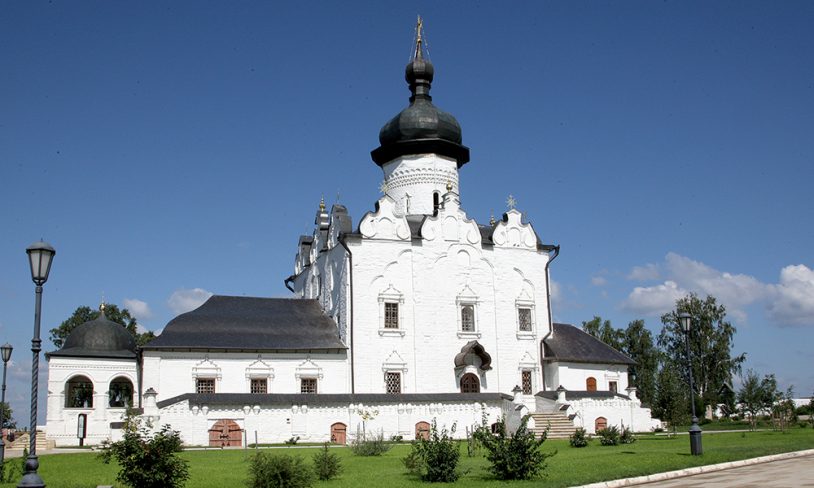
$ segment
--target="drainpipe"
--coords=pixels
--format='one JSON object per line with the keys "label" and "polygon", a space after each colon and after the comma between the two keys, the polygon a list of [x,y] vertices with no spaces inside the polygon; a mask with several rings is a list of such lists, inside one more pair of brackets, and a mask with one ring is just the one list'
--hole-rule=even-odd
{"label": "drainpipe", "polygon": [[138,394],[138,408],[142,410],[142,400],[143,378],[143,347],[137,347],[137,359],[137,372]]}
{"label": "drainpipe", "polygon": [[339,235],[338,241],[347,252],[348,256],[349,279],[350,293],[349,291],[350,313],[347,314],[350,342],[351,394],[355,394],[355,384],[354,363],[355,355],[353,350],[354,346],[354,340],[353,335],[354,329],[353,325],[354,321],[353,319],[355,310],[353,299],[354,295],[353,291],[353,268],[352,261],[353,255],[346,243],[346,234]]}
{"label": "drainpipe", "polygon": [[544,246],[544,250],[548,252],[554,251],[553,257],[552,254],[545,266],[545,271],[547,298],[548,321],[550,328],[546,335],[541,339],[540,346],[541,367],[543,384],[542,385],[542,390],[546,391],[547,389],[545,371],[545,364],[543,360],[544,356],[544,341],[553,333],[553,321],[551,307],[551,297],[549,271],[550,264],[556,259],[560,252],[560,245],[549,245]]}
{"label": "drainpipe", "polygon": [[296,294],[295,290],[291,287],[290,283],[294,283],[293,282],[296,276],[292,275],[290,276],[284,280],[284,284],[286,288],[290,290],[291,292]]}

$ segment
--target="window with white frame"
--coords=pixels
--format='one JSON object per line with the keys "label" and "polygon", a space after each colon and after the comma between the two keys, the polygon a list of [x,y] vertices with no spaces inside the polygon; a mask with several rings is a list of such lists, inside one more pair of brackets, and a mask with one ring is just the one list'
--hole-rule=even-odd
{"label": "window with white frame", "polygon": [[515,301],[517,324],[516,329],[517,337],[521,339],[531,339],[535,337],[535,304],[532,293],[525,289],[523,289]]}
{"label": "window with white frame", "polygon": [[521,385],[522,393],[526,395],[532,394],[532,388],[533,390],[532,381],[532,371],[528,370],[522,370],[521,373]]}
{"label": "window with white frame", "polygon": [[399,304],[395,302],[384,302],[384,329],[399,329]]}
{"label": "window with white frame", "polygon": [[533,330],[532,313],[532,308],[525,306],[521,306],[517,308],[518,316],[518,330],[522,332],[530,332]]}
{"label": "window with white frame", "polygon": [[264,394],[268,393],[268,378],[252,378],[250,385],[250,392],[254,394]]}
{"label": "window with white frame", "polygon": [[473,304],[462,304],[460,308],[461,320],[461,331],[466,332],[475,332],[475,312]]}
{"label": "window with white frame", "polygon": [[196,378],[196,393],[200,394],[207,393],[215,393],[215,378],[202,378],[198,377],[200,378]]}
{"label": "window with white frame", "polygon": [[477,310],[478,297],[472,289],[467,284],[459,293],[456,298],[458,330],[458,337],[474,338],[479,337]]}
{"label": "window with white frame", "polygon": [[401,393],[401,373],[388,371],[385,374],[386,392],[389,394],[397,394]]}
{"label": "window with white frame", "polygon": [[310,378],[304,377],[300,379],[301,383],[301,393],[306,394],[317,394],[317,378]]}
{"label": "window with white frame", "polygon": [[391,284],[387,288],[380,292],[378,296],[379,308],[379,336],[391,335],[404,336],[405,334],[403,317],[401,316],[403,307],[404,299],[403,294]]}

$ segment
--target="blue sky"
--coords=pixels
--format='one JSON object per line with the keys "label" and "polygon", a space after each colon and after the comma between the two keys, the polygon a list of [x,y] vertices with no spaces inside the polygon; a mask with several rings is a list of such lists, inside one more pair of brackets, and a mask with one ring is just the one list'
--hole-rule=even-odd
{"label": "blue sky", "polygon": [[808,2],[420,2],[321,3],[317,2],[54,2],[6,2],[0,21],[0,340],[15,345],[7,392],[19,424],[26,425],[34,293],[23,249],[42,236],[58,250],[44,297],[43,336],[81,305],[96,305],[102,298],[131,308],[146,328],[156,330],[212,293],[257,296],[287,296],[282,280],[292,272],[297,236],[310,232],[320,197],[347,205],[356,223],[380,195],[381,170],[369,159],[381,126],[408,103],[403,71],[410,53],[416,14],[422,14],[436,75],[432,92],[436,105],[458,117],[473,158],[461,171],[461,199],[468,214],[481,222],[504,211],[510,194],[546,243],[561,244],[562,253],[552,266],[555,320],[578,324],[598,314],[620,327],[640,317],[657,333],[660,315],[688,290],[719,297],[738,329],[733,353],[747,352],[747,367],[777,374],[783,387],[793,384],[799,396],[811,396],[814,384],[810,371],[814,333],[814,228],[811,224],[814,153],[814,3]]}

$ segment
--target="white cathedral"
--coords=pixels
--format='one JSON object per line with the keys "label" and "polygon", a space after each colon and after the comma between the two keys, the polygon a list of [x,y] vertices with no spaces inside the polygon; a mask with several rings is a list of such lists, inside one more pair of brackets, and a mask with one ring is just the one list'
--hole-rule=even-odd
{"label": "white cathedral", "polygon": [[167,424],[180,431],[185,445],[224,446],[282,442],[286,440],[348,442],[361,429],[409,439],[426,435],[433,419],[441,426],[458,425],[456,435],[463,436],[466,427],[505,418],[510,428],[529,414],[534,431],[563,436],[582,426],[590,432],[611,424],[645,432],[660,424],[638,400],[627,374],[633,360],[571,325],[553,323],[550,304],[549,266],[559,253],[559,246],[544,244],[522,213],[512,208],[498,221],[480,224],[468,217],[460,203],[459,172],[470,159],[457,119],[433,105],[429,92],[435,69],[424,53],[419,27],[414,54],[405,71],[411,94],[410,105],[383,126],[372,159],[384,172],[384,196],[355,225],[344,205],[319,206],[312,235],[300,237],[292,276],[284,280],[294,298],[213,296],[197,309],[172,319],[157,338],[138,350],[128,331],[103,316],[75,328],[59,350],[48,353],[47,439],[59,446],[99,443],[120,438],[124,411],[133,406],[156,426]]}

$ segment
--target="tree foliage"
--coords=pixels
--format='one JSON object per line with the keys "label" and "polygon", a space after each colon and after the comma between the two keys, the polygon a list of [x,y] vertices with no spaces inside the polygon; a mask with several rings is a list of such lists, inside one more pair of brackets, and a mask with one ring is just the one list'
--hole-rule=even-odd
{"label": "tree foliage", "polygon": [[315,476],[313,471],[306,465],[302,457],[285,454],[273,454],[269,452],[259,451],[249,457],[249,475],[246,485],[250,488],[308,488],[313,485]]}
{"label": "tree foliage", "polygon": [[144,426],[132,411],[127,412],[122,440],[114,443],[103,443],[103,449],[99,456],[106,464],[115,459],[119,467],[117,479],[122,485],[132,488],[181,488],[189,477],[188,463],[175,454],[181,450],[180,432],[172,430],[169,425],[165,425],[156,433],[152,433],[148,426]]}
{"label": "tree foliage", "polygon": [[674,367],[668,364],[663,364],[658,374],[657,384],[654,401],[652,406],[654,416],[659,418],[668,423],[674,432],[677,425],[687,418],[689,411],[688,394],[687,387]]}
{"label": "tree foliage", "polygon": [[[65,320],[57,327],[50,329],[50,339],[56,348],[61,348],[65,340],[73,329],[84,323],[98,318],[101,312],[90,307],[86,306],[80,306],[74,312],[71,317]],[[150,331],[143,333],[139,333],[137,321],[126,308],[120,309],[116,304],[104,304],[107,319],[121,325],[135,337],[137,345],[141,346],[145,344],[155,337],[154,333]]]}
{"label": "tree foliage", "polygon": [[13,412],[8,402],[0,403],[0,411],[2,414],[3,425],[0,427],[5,428],[13,429],[16,427],[16,423],[13,417]]}
{"label": "tree foliage", "polygon": [[583,331],[595,337],[610,346],[618,350],[622,351],[624,346],[624,332],[619,329],[615,329],[611,324],[610,320],[604,320],[599,316],[595,316],[592,320],[586,322],[582,322]]}
{"label": "tree foliage", "polygon": [[458,465],[460,457],[459,443],[452,438],[455,431],[455,423],[449,431],[445,428],[438,430],[435,419],[433,419],[428,438],[418,437],[411,445],[411,453],[402,460],[409,471],[420,476],[424,481],[433,482],[455,482],[460,476]]}
{"label": "tree foliage", "polygon": [[690,334],[691,365],[695,390],[702,399],[705,405],[718,405],[723,385],[731,383],[732,375],[739,373],[746,354],[741,354],[733,357],[731,352],[733,339],[736,329],[726,318],[726,310],[724,306],[717,303],[715,297],[709,296],[702,300],[696,294],[692,293],[676,301],[676,309],[661,316],[663,327],[657,342],[664,352],[669,363],[674,365],[683,373],[688,371],[686,353],[686,336],[678,321],[679,314],[687,312],[692,316],[692,328]]}
{"label": "tree foliage", "polygon": [[751,430],[755,429],[759,415],[770,413],[775,402],[779,397],[776,379],[773,374],[766,375],[761,379],[756,372],[750,369],[742,380],[742,386],[738,393],[738,401],[740,405],[740,411],[744,417],[749,419]]}
{"label": "tree foliage", "polygon": [[489,469],[499,480],[526,480],[535,478],[542,475],[546,467],[546,459],[557,453],[543,453],[540,448],[546,439],[546,434],[537,439],[533,432],[527,429],[528,416],[523,419],[515,432],[511,435],[507,435],[504,419],[499,420],[494,433],[487,428],[483,428],[478,431],[479,440],[488,452],[487,457],[491,464]]}

